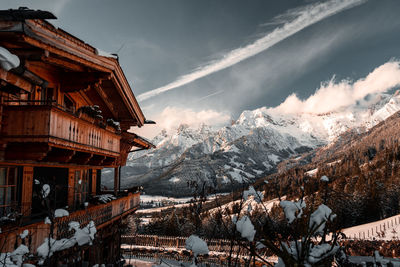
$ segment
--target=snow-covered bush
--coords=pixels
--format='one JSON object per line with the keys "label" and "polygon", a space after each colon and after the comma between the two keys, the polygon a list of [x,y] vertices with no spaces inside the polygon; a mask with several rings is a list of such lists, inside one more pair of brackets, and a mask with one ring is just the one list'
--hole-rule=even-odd
{"label": "snow-covered bush", "polygon": [[37,254],[41,259],[39,263],[43,264],[45,260],[50,258],[55,252],[65,250],[77,245],[81,246],[87,244],[91,245],[97,231],[94,222],[90,221],[88,225],[80,229],[80,223],[74,221],[69,223],[70,230],[74,230],[74,235],[70,238],[63,238],[58,240],[51,238],[46,238],[42,244],[37,248]]}
{"label": "snow-covered bush", "polygon": [[250,220],[251,219],[246,216],[244,216],[238,220],[237,219],[235,215],[232,220],[233,222],[236,226],[236,230],[240,233],[242,238],[246,238],[247,240],[251,242],[254,240],[254,236],[256,232],[253,225]]}
{"label": "snow-covered bush", "polygon": [[186,239],[185,246],[188,250],[192,251],[194,257],[193,258],[193,262],[191,266],[196,266],[197,262],[197,256],[201,254],[208,254],[209,252],[208,247],[205,241],[195,235],[191,235],[190,237]]}
{"label": "snow-covered bush", "polygon": [[[236,227],[236,229],[243,241],[237,242],[248,250],[251,259],[263,262],[271,267],[273,263],[269,262],[260,249],[269,251],[278,257],[278,262],[275,266],[331,266],[335,255],[340,248],[338,240],[342,234],[333,230],[332,223],[336,217],[328,206],[322,203],[318,204],[310,199],[305,200],[302,196],[300,199],[291,201],[282,199],[279,203],[284,219],[278,222],[271,215],[271,209],[264,206],[263,212],[259,213],[255,216],[249,208],[247,214],[238,219],[234,216],[232,220]],[[243,194],[243,200],[247,200],[250,192],[256,192],[252,186],[249,190],[245,190]],[[253,201],[258,201],[255,197]]]}
{"label": "snow-covered bush", "polygon": [[57,217],[62,217],[69,216],[69,212],[67,210],[63,209],[56,209],[54,213],[54,217],[59,218]]}

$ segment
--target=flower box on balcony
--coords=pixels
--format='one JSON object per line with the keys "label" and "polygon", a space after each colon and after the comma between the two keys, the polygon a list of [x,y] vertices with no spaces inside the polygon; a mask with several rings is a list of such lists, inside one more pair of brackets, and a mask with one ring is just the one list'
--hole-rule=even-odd
{"label": "flower box on balcony", "polygon": [[77,116],[81,119],[82,119],[93,124],[95,122],[95,118],[92,117],[85,113],[81,112],[77,114],[79,115]]}

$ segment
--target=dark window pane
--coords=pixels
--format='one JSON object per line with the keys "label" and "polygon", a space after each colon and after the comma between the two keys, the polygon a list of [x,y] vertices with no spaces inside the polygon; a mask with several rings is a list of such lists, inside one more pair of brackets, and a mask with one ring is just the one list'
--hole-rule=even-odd
{"label": "dark window pane", "polygon": [[6,185],[6,170],[8,169],[4,168],[0,168],[0,185]]}
{"label": "dark window pane", "polygon": [[11,167],[13,168],[9,168],[8,184],[9,185],[15,185],[16,183],[17,174],[16,170],[18,169]]}
{"label": "dark window pane", "polygon": [[5,203],[4,199],[5,197],[5,188],[0,188],[0,205],[4,205]]}

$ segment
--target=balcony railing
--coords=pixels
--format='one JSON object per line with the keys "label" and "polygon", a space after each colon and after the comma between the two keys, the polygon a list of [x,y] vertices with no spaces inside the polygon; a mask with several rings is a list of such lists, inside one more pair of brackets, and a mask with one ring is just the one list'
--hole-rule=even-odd
{"label": "balcony railing", "polygon": [[[69,230],[69,223],[73,221],[79,222],[81,227],[86,226],[90,221],[94,222],[97,229],[100,229],[115,220],[135,211],[139,207],[140,199],[140,193],[131,193],[126,196],[116,199],[104,204],[92,205],[83,210],[76,211],[67,216],[55,219],[54,226],[54,239],[68,238],[72,236],[73,232]],[[26,229],[29,230],[31,243],[30,246],[33,252],[42,244],[45,238],[49,236],[50,230],[50,225],[45,223],[43,218],[40,222],[29,224],[22,226],[10,228],[6,226],[2,227],[3,232],[0,235],[0,252],[13,251],[15,244],[21,241],[18,235]]]}
{"label": "balcony railing", "polygon": [[84,210],[77,211],[66,217],[58,218],[56,220],[57,237],[60,238],[68,237],[69,233],[68,234],[69,224],[72,220],[80,223],[80,225],[87,225],[90,221],[94,221],[96,226],[100,226],[125,213],[126,212],[131,211],[139,207],[140,197],[140,193],[135,193],[124,197],[116,199],[108,203],[91,207]]}
{"label": "balcony railing", "polygon": [[96,124],[95,120],[83,114],[79,116],[70,113],[57,106],[51,105],[38,105],[30,103],[26,105],[8,105],[3,107],[3,112],[4,116],[1,130],[3,139],[8,142],[15,142],[19,143],[28,142],[41,142],[48,143],[57,147],[91,153],[96,153],[107,156],[118,157],[120,152],[120,136],[112,127],[103,128]]}

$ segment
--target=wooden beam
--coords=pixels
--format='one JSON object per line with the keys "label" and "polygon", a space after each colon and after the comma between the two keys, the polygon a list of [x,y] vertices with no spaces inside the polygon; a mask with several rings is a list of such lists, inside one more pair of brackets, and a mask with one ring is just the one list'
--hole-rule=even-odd
{"label": "wooden beam", "polygon": [[68,205],[69,207],[73,207],[74,203],[75,184],[75,169],[73,168],[69,168],[68,175]]}
{"label": "wooden beam", "polygon": [[[100,60],[100,57],[97,57],[92,54],[88,54],[82,53],[78,47],[74,46],[67,45],[59,40],[51,40],[46,37],[41,39],[39,36],[35,36],[34,38],[24,35],[23,38],[25,42],[33,46],[41,48],[59,56],[60,57],[67,58],[72,61],[76,62],[81,65],[69,64],[65,61],[53,61],[54,65],[58,62],[63,66],[70,68],[76,68],[75,70],[79,71],[83,71],[78,68],[84,68],[82,65],[101,71],[110,71],[113,66],[104,60]],[[78,52],[79,56],[76,55]]]}
{"label": "wooden beam", "polygon": [[61,88],[63,91],[70,92],[74,92],[88,89],[89,86],[98,86],[101,84],[102,80],[106,79],[110,76],[108,74],[99,72],[66,72],[60,76],[60,80]]}
{"label": "wooden beam", "polygon": [[74,163],[82,165],[86,165],[92,158],[94,155],[91,153],[77,152],[74,156],[70,161],[70,163]]}
{"label": "wooden beam", "polygon": [[114,166],[116,162],[116,158],[111,157],[107,157],[103,162],[103,164],[102,162],[103,166]]}
{"label": "wooden beam", "polygon": [[87,165],[92,166],[102,166],[103,162],[107,157],[105,156],[97,155],[93,155],[93,156],[89,161],[87,164]]}
{"label": "wooden beam", "polygon": [[46,143],[21,143],[15,144],[11,143],[13,144],[7,144],[6,150],[5,153],[5,159],[8,160],[27,160],[40,161],[46,157],[49,151],[51,151],[51,147]]}
{"label": "wooden beam", "polygon": [[25,166],[24,165],[23,170],[22,188],[21,201],[22,207],[21,212],[24,217],[26,217],[30,216],[31,212],[32,200],[33,177],[34,173],[33,171],[33,167],[29,166]]}
{"label": "wooden beam", "polygon": [[20,58],[26,59],[32,61],[42,61],[44,57],[48,57],[49,54],[48,51],[40,49],[34,48],[27,48],[23,47],[25,48],[15,48],[10,50],[12,53],[16,55]]}
{"label": "wooden beam", "polygon": [[81,81],[84,81],[90,83],[95,83],[103,79],[107,79],[111,76],[107,73],[99,72],[66,72],[60,75],[60,82],[62,83],[73,84],[77,84]]}
{"label": "wooden beam", "polygon": [[72,150],[68,150],[56,149],[58,150],[52,149],[54,150],[47,155],[47,157],[42,161],[58,162],[65,163],[69,162],[76,152]]}
{"label": "wooden beam", "polygon": [[90,177],[92,180],[92,188],[89,190],[91,190],[91,194],[92,196],[97,195],[96,189],[97,187],[97,173],[95,169],[92,169],[92,177]]}
{"label": "wooden beam", "polygon": [[10,72],[5,71],[4,69],[0,68],[0,79],[1,79],[7,82],[28,92],[31,92],[33,87],[33,86],[31,83],[15,74]]}
{"label": "wooden beam", "polygon": [[115,167],[114,170],[114,195],[116,196],[118,195],[119,187],[119,167]]}
{"label": "wooden beam", "polygon": [[75,64],[69,61],[54,57],[50,56],[49,57],[43,56],[42,58],[42,62],[43,61],[61,68],[71,70],[71,71],[84,72],[86,71],[85,67],[79,64]]}
{"label": "wooden beam", "polygon": [[111,103],[111,101],[109,101],[110,97],[106,94],[102,88],[101,83],[99,84],[97,84],[91,88],[94,88],[95,90],[104,101],[104,102],[115,118],[118,118],[118,113],[116,109],[115,109]]}

